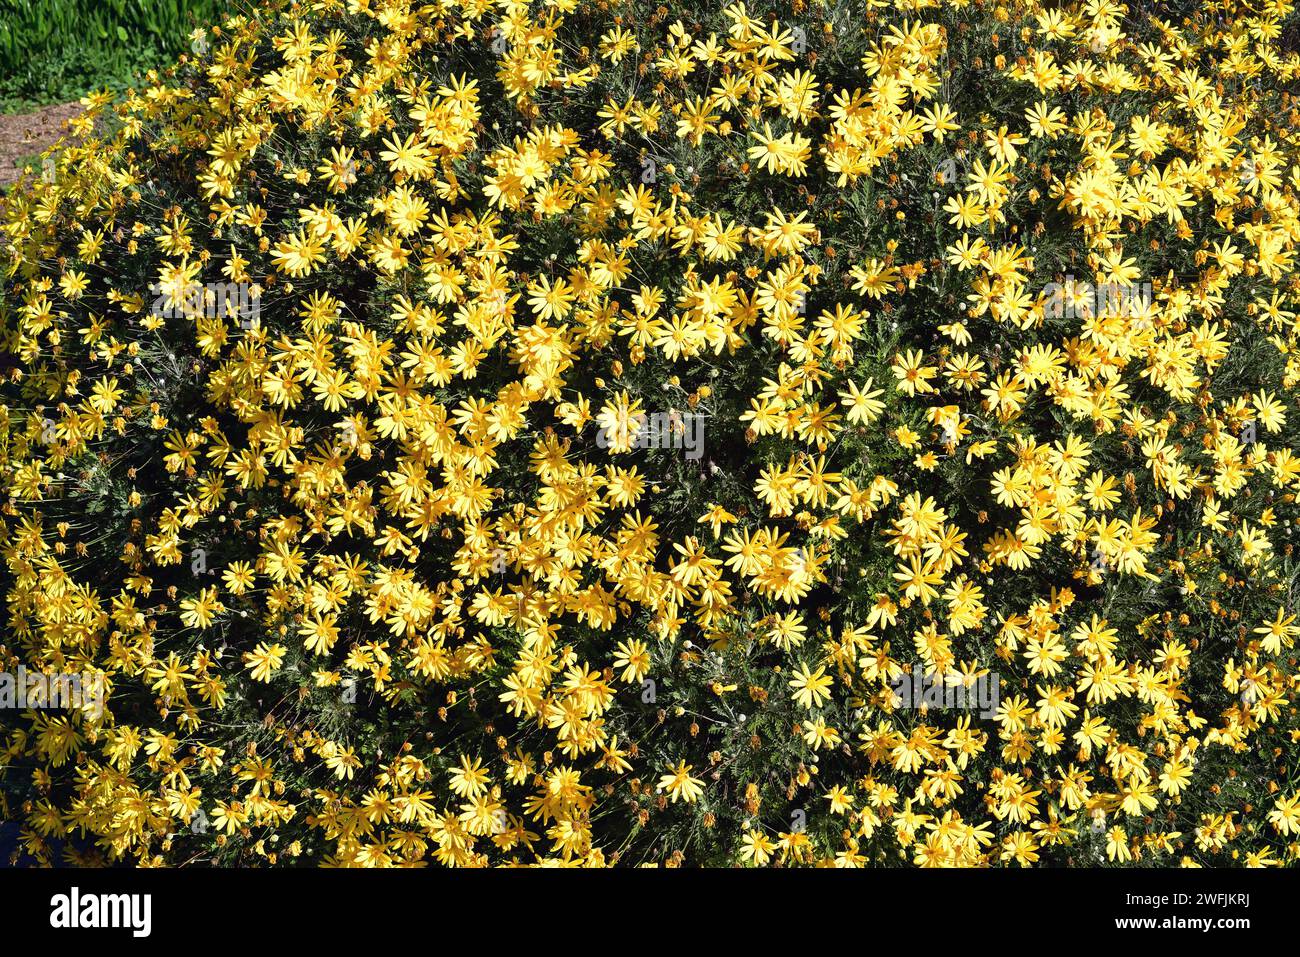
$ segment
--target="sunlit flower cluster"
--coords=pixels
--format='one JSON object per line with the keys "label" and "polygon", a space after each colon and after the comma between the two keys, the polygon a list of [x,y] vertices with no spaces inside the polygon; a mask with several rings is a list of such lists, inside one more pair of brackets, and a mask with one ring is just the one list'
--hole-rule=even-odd
{"label": "sunlit flower cluster", "polygon": [[[1102,0],[1073,4],[947,0],[736,0],[706,11],[615,0],[313,0],[234,18],[201,34],[203,51],[119,99],[91,96],[49,179],[21,185],[0,215],[0,455],[5,613],[0,669],[94,676],[106,689],[105,708],[0,710],[0,816],[21,822],[24,859],[157,864],[495,865],[1281,865],[1300,858],[1296,636],[1300,471],[1300,101],[1300,57],[1281,40],[1300,20],[1285,0],[1208,2],[1189,20]],[[948,688],[996,688],[989,713],[904,700],[898,681],[915,673]],[[649,415],[704,417],[700,455],[636,440]]]}

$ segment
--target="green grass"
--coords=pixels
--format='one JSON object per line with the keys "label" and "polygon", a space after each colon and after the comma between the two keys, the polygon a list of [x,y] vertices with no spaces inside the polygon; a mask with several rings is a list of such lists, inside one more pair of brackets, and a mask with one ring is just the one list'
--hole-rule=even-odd
{"label": "green grass", "polygon": [[138,72],[165,64],[190,46],[189,33],[197,25],[210,24],[234,4],[223,0],[0,0],[0,112],[16,112],[47,104],[73,100],[94,89],[120,89],[130,85]]}
{"label": "green grass", "polygon": [[34,175],[38,174],[42,168],[42,151],[38,151],[28,154],[24,154],[15,159],[14,163],[14,167],[21,171]]}

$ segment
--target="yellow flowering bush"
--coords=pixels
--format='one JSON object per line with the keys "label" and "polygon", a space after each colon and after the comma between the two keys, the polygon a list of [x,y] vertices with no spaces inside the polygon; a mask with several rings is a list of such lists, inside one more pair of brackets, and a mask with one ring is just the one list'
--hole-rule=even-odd
{"label": "yellow flowering bush", "polygon": [[1300,857],[1296,627],[1300,409],[1300,174],[1297,15],[1289,0],[1142,5],[941,0],[747,0],[679,9],[632,0],[306,0],[233,17],[195,37],[197,53],[118,100],[94,96],[44,178],[20,186],[3,209],[0,404],[5,672],[75,676],[90,693],[64,708],[27,700],[0,711],[0,817],[20,827],[18,858],[43,863],[734,865],[1283,864]]}

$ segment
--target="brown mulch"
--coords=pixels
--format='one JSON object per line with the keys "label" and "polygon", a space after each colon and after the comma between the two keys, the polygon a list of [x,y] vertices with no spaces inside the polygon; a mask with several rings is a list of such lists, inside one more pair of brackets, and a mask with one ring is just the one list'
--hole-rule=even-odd
{"label": "brown mulch", "polygon": [[64,127],[65,122],[80,114],[83,109],[77,102],[46,107],[31,113],[15,115],[0,115],[0,190],[18,179],[22,171],[16,164],[31,157],[56,141],[65,132]]}

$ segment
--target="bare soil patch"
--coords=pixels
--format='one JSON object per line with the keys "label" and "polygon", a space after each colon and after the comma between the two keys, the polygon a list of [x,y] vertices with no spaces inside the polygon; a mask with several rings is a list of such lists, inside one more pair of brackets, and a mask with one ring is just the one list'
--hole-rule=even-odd
{"label": "bare soil patch", "polygon": [[10,115],[0,115],[0,188],[6,187],[19,178],[22,170],[18,164],[52,144],[65,132],[64,124],[82,112],[82,108],[77,102],[48,106],[30,113]]}

